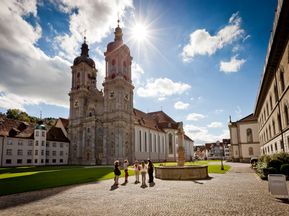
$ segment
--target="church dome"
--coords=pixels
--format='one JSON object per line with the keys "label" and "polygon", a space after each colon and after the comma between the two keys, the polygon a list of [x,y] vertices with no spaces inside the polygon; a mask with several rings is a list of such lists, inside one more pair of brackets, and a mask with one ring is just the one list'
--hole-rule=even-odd
{"label": "church dome", "polygon": [[82,44],[81,51],[81,55],[75,58],[74,61],[73,65],[75,65],[73,66],[80,64],[78,63],[84,62],[91,66],[91,67],[95,68],[95,62],[90,58],[89,57],[88,51],[89,51],[88,45],[86,43],[86,38],[84,38],[84,43]]}

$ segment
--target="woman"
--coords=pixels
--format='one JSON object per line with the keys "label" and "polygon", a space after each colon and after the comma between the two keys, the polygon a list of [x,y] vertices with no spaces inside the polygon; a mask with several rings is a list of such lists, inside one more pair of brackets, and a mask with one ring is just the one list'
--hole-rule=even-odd
{"label": "woman", "polygon": [[154,181],[153,182],[154,179],[153,174],[154,170],[154,166],[152,162],[150,161],[152,160],[148,160],[148,171],[149,179],[148,183],[153,183]]}
{"label": "woman", "polygon": [[140,171],[142,178],[142,183],[141,187],[147,187],[146,183],[146,179],[147,167],[144,162],[143,160],[141,163],[141,167]]}

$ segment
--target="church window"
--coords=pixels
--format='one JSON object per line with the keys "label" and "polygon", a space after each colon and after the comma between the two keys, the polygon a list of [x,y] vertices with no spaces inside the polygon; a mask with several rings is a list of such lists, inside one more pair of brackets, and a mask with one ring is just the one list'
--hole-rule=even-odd
{"label": "church window", "polygon": [[247,142],[253,142],[252,130],[253,129],[249,128],[247,130]]}
{"label": "church window", "polygon": [[112,65],[114,66],[116,62],[114,58],[112,61]]}
{"label": "church window", "polygon": [[254,154],[253,149],[254,148],[250,147],[249,147],[248,151],[249,149],[249,154],[250,156]]}
{"label": "church window", "polygon": [[269,115],[269,110],[268,101],[266,104],[267,114],[268,117]]}
{"label": "church window", "polygon": [[172,154],[173,152],[173,139],[172,134],[169,134],[169,154]]}
{"label": "church window", "polygon": [[141,131],[140,129],[139,134],[139,152],[142,152],[142,139],[141,134],[142,136]]}
{"label": "church window", "polygon": [[80,73],[77,73],[77,78],[81,77],[80,76]]}
{"label": "church window", "polygon": [[283,140],[280,140],[280,144],[281,150],[285,151],[284,150],[284,145]]}
{"label": "church window", "polygon": [[272,96],[270,94],[270,100],[269,98],[270,102],[270,106],[271,110],[273,109]]}
{"label": "church window", "polygon": [[272,137],[271,125],[269,125],[269,135],[271,139]]}
{"label": "church window", "polygon": [[145,142],[144,140],[145,148],[145,152],[148,152],[147,145],[147,133],[145,131],[145,137],[144,135]]}

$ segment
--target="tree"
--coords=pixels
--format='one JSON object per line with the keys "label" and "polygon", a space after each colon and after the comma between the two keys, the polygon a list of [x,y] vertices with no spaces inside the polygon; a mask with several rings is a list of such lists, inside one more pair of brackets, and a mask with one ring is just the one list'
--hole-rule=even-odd
{"label": "tree", "polygon": [[37,122],[38,120],[38,118],[30,116],[25,112],[18,109],[8,109],[6,113],[6,117],[9,118],[22,121],[29,122]]}

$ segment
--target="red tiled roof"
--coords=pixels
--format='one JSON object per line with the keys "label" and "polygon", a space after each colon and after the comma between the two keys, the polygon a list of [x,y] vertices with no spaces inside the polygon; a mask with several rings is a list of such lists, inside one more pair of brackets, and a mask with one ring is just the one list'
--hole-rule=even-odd
{"label": "red tiled roof", "polygon": [[257,119],[253,114],[252,112],[251,114],[250,114],[247,116],[237,121],[238,122],[253,121],[257,121]]}
{"label": "red tiled roof", "polygon": [[54,127],[51,127],[49,131],[47,133],[47,140],[50,141],[68,142],[69,142],[68,138],[66,137],[61,129],[62,128],[58,128],[53,126]]}
{"label": "red tiled roof", "polygon": [[11,136],[21,138],[33,138],[33,134],[35,126],[35,124],[33,123],[29,123],[16,120],[7,118],[5,117],[1,117],[0,122],[0,136]]}
{"label": "red tiled roof", "polygon": [[145,127],[159,131],[162,131],[162,129],[160,128],[155,120],[145,113],[137,109],[134,109],[133,114],[134,112],[134,123],[135,125],[139,125]]}
{"label": "red tiled roof", "polygon": [[63,118],[59,118],[61,121],[63,125],[66,130],[68,129],[69,121],[68,119]]}

